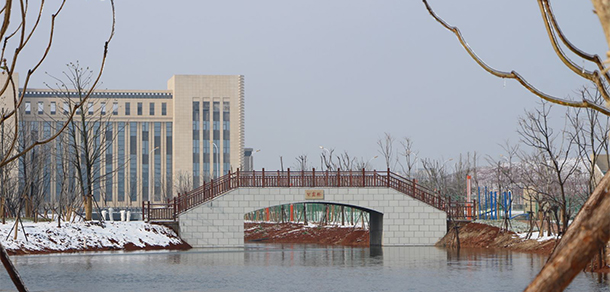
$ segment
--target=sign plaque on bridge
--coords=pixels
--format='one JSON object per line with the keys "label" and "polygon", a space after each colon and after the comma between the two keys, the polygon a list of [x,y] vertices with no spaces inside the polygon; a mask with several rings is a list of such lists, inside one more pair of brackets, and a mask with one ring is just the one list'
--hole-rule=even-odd
{"label": "sign plaque on bridge", "polygon": [[306,190],[305,193],[305,199],[308,200],[323,200],[324,198],[324,194],[323,190]]}

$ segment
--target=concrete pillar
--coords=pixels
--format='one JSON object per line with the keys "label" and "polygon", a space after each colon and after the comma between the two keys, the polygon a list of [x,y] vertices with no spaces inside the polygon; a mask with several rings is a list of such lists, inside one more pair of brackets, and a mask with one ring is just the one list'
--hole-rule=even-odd
{"label": "concrete pillar", "polygon": [[370,246],[381,246],[382,244],[383,232],[383,214],[381,213],[371,211],[369,214],[370,216],[369,229],[370,227]]}

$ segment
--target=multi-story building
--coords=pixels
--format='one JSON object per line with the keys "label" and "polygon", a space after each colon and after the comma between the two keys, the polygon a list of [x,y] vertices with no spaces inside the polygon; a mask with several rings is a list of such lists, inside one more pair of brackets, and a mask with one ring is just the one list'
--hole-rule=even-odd
{"label": "multi-story building", "polygon": [[[99,134],[93,136],[91,144],[108,143],[103,149],[99,159],[94,165],[94,172],[100,179],[94,181],[94,198],[101,206],[118,207],[139,206],[143,200],[157,202],[170,198],[178,192],[201,185],[205,181],[221,176],[232,170],[243,169],[244,161],[244,77],[240,75],[175,75],[168,81],[167,90],[95,90],[88,101],[80,107],[86,116],[97,117],[88,121]],[[63,124],[75,101],[71,91],[27,88],[22,109],[22,128],[39,139],[47,137]],[[62,180],[73,175],[64,171],[58,166],[66,154],[60,150],[67,147],[65,137],[61,136],[52,142],[46,165],[49,175],[45,176],[45,200],[50,201],[56,200],[61,191]],[[179,184],[182,190],[176,189]]]}

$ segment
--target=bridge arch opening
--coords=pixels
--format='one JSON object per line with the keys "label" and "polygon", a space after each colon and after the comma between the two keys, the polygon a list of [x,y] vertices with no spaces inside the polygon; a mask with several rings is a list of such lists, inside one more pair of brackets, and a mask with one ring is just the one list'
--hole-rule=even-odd
{"label": "bridge arch opening", "polygon": [[[324,227],[337,228],[335,233],[342,234],[348,233],[361,234],[365,230],[368,234],[368,246],[377,246],[382,244],[383,226],[383,213],[367,208],[352,205],[333,202],[297,202],[271,206],[254,210],[244,214],[244,241],[247,237],[254,241],[261,242],[278,241],[269,238],[267,232],[273,230],[286,233],[277,235],[282,242],[299,243],[299,234],[294,234],[299,228],[304,229],[315,227]],[[335,236],[330,232],[326,232],[326,236]],[[264,224],[268,230],[261,228]],[[344,243],[350,240],[346,238]]]}

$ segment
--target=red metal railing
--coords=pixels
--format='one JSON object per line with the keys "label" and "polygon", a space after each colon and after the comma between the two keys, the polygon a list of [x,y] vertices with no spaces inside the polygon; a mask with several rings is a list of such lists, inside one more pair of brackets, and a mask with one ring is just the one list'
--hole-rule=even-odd
{"label": "red metal railing", "polygon": [[177,220],[178,215],[201,204],[211,200],[231,190],[241,187],[256,187],[265,188],[280,187],[284,188],[297,187],[386,187],[391,188],[423,202],[447,213],[448,217],[455,219],[470,219],[475,213],[473,208],[477,204],[467,203],[453,203],[438,194],[418,185],[416,181],[405,178],[388,170],[384,172],[370,171],[314,171],[293,171],[289,169],[284,172],[277,171],[269,172],[263,169],[262,171],[242,172],[238,171],[210,181],[187,194],[181,194],[164,204],[143,202],[142,207],[143,220]]}

